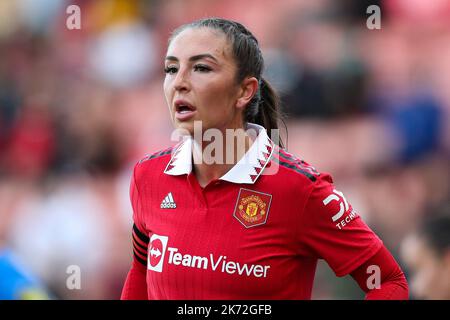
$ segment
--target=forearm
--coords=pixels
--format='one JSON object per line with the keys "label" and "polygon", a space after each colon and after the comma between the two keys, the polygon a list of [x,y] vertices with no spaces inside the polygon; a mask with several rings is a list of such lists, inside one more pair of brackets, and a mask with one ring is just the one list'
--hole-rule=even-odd
{"label": "forearm", "polygon": [[146,257],[147,255],[148,239],[143,233],[139,231],[137,227],[134,224],[133,229],[133,259],[132,266],[127,276],[123,289],[121,299],[124,300],[147,300],[147,285],[146,280],[147,264]]}
{"label": "forearm", "polygon": [[147,300],[148,298],[147,294],[146,275],[145,269],[141,268],[138,264],[137,266],[135,260],[128,274],[122,291],[121,300]]}
{"label": "forearm", "polygon": [[356,280],[359,285],[366,293],[365,300],[407,300],[409,293],[407,281],[400,267],[387,249],[383,246],[376,254],[361,266],[351,273],[352,277]]}

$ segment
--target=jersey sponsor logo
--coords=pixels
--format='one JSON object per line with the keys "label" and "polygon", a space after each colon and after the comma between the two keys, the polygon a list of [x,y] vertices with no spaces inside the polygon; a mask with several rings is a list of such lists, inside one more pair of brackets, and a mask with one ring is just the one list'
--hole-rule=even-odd
{"label": "jersey sponsor logo", "polygon": [[160,208],[163,209],[174,209],[177,207],[175,202],[174,200],[171,192],[169,192],[163,200],[160,205]]}
{"label": "jersey sponsor logo", "polygon": [[339,222],[335,224],[338,229],[342,229],[344,227],[351,221],[357,217],[356,212],[352,209],[350,213],[343,218],[344,213],[349,212],[349,205],[347,201],[342,192],[338,191],[335,188],[332,193],[323,200],[323,205],[327,206],[334,201],[339,203],[339,210],[332,217],[332,222]]}
{"label": "jersey sponsor logo", "polygon": [[168,246],[168,236],[161,236],[154,233],[150,239],[149,261],[147,269],[158,272],[163,272],[164,258],[168,252],[167,264],[175,266],[179,266],[207,270],[229,274],[230,275],[235,274],[240,276],[244,276],[260,278],[265,278],[267,277],[270,266],[266,265],[241,263],[227,258],[227,256],[221,255],[216,255],[211,253],[207,256],[198,256],[180,252],[179,248]]}
{"label": "jersey sponsor logo", "polygon": [[339,221],[338,222],[336,225],[336,226],[338,229],[342,229],[343,228],[358,216],[356,212],[352,209],[348,215],[347,215]]}
{"label": "jersey sponsor logo", "polygon": [[167,236],[161,236],[154,233],[149,240],[150,245],[148,253],[148,269],[158,272],[162,272],[163,263],[166,250],[167,246],[168,238]]}
{"label": "jersey sponsor logo", "polygon": [[247,228],[258,226],[266,223],[271,203],[272,195],[252,190],[241,188],[238,195],[235,208],[233,215],[239,222]]}

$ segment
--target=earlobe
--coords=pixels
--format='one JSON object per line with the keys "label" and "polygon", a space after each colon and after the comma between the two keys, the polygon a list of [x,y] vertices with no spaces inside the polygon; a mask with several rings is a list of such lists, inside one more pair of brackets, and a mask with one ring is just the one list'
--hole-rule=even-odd
{"label": "earlobe", "polygon": [[245,107],[247,103],[245,102],[245,98],[244,100],[242,97],[240,99],[239,97],[236,103],[236,107],[239,109],[241,109]]}

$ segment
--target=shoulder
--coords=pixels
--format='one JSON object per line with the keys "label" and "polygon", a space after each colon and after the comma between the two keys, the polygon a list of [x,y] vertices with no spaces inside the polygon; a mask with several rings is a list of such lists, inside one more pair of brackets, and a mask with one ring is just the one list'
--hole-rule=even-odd
{"label": "shoulder", "polygon": [[177,146],[171,146],[171,147],[149,154],[147,154],[138,161],[137,165],[140,165],[144,163],[145,162],[149,163],[150,162],[160,161],[167,157],[171,157],[170,156],[172,152],[176,147]]}
{"label": "shoulder", "polygon": [[[134,166],[133,174],[135,179],[143,175],[148,176],[157,172],[160,171],[162,172],[170,159],[172,153],[176,146],[172,146],[165,149],[152,153],[145,154]],[[163,169],[158,170],[159,166]]]}
{"label": "shoulder", "polygon": [[282,174],[287,175],[291,178],[295,180],[301,180],[302,183],[307,185],[313,187],[319,184],[326,183],[333,183],[332,177],[328,173],[324,172],[319,172],[315,167],[304,160],[302,158],[295,155],[282,148],[277,147],[271,160],[279,165],[279,170]]}
{"label": "shoulder", "polygon": [[333,221],[349,210],[349,205],[343,193],[336,189],[332,176],[327,172],[320,172],[313,166],[302,159],[280,148],[277,153],[277,156],[280,166],[279,172],[284,171],[286,176],[281,179],[284,181],[290,181],[289,186],[295,185],[298,190],[303,190],[305,205],[310,214],[319,218],[326,216],[333,215]]}

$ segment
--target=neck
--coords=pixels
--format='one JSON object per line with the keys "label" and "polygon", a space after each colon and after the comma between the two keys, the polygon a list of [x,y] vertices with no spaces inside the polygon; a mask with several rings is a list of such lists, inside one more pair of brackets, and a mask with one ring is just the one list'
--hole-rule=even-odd
{"label": "neck", "polygon": [[209,184],[211,181],[219,179],[221,177],[233,167],[245,154],[250,148],[253,143],[253,141],[243,128],[236,129],[218,130],[222,134],[216,136],[210,141],[198,141],[194,140],[193,153],[193,170],[199,183],[202,188]]}

